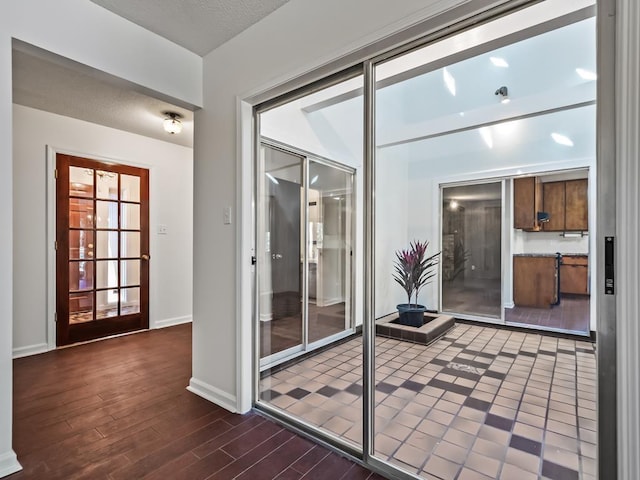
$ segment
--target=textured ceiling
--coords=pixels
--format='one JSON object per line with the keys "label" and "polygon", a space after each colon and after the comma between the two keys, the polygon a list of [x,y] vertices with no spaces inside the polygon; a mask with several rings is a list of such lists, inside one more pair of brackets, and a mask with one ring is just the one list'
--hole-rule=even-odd
{"label": "textured ceiling", "polygon": [[[46,58],[13,48],[13,103],[110,127],[185,146],[192,147],[193,140],[193,112],[135,90],[134,86],[116,81],[68,61],[64,62],[51,56]],[[165,111],[171,111],[183,115],[183,132],[177,135],[172,135],[165,132],[162,126]]]}
{"label": "textured ceiling", "polygon": [[201,56],[205,55],[241,32],[289,1],[286,0],[122,0],[90,0],[104,8],[176,43]]}

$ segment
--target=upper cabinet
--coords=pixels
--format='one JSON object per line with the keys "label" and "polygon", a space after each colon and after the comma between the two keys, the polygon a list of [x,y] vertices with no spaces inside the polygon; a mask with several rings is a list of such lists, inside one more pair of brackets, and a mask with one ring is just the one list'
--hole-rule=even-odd
{"label": "upper cabinet", "polygon": [[588,231],[588,183],[587,179],[581,179],[579,180],[565,181],[566,188],[565,201],[565,230]]}
{"label": "upper cabinet", "polygon": [[532,231],[537,231],[541,229],[537,220],[537,212],[542,210],[542,189],[540,179],[535,177],[514,178],[514,228]]}
{"label": "upper cabinet", "polygon": [[588,183],[587,179],[579,179],[566,181],[543,183],[543,207],[550,217],[550,221],[542,226],[544,231],[588,231]]}
{"label": "upper cabinet", "polygon": [[[514,228],[529,231],[588,231],[588,179],[583,179],[549,182],[541,183],[539,177],[514,178],[513,184],[514,190]],[[544,213],[548,215],[548,221],[541,223],[538,219],[538,213]]]}

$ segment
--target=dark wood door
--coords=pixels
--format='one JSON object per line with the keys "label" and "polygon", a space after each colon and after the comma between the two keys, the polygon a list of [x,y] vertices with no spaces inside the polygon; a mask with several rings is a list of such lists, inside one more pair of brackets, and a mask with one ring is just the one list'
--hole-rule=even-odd
{"label": "dark wood door", "polygon": [[149,322],[148,309],[149,295],[149,191],[148,170],[134,167],[107,163],[58,153],[56,160],[56,319],[57,346],[148,328]]}

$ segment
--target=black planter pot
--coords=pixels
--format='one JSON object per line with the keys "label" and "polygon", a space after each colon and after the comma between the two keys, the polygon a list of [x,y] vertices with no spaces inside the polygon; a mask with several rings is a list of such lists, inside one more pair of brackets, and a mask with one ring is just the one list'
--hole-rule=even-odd
{"label": "black planter pot", "polygon": [[425,306],[417,304],[398,304],[397,309],[399,313],[398,323],[404,325],[416,327],[421,327],[424,323],[424,314],[426,310]]}

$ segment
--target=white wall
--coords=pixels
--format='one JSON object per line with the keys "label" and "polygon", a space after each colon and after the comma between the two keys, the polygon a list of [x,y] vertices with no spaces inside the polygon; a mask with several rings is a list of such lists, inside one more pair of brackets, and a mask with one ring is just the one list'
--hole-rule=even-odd
{"label": "white wall", "polygon": [[[50,181],[51,172],[47,172],[46,150],[48,146],[60,151],[84,155],[89,158],[106,159],[150,169],[150,328],[191,320],[192,298],[192,237],[193,149],[14,104],[13,114],[14,190],[14,277],[14,319],[13,346],[14,356],[35,353],[47,350],[47,202],[47,185]],[[157,235],[157,224],[167,225],[167,235]]]}
{"label": "white wall", "polygon": [[53,2],[46,0],[24,0],[3,4],[0,19],[0,223],[4,231],[0,238],[0,476],[6,475],[19,468],[12,446],[12,383],[13,251],[12,94],[12,72],[11,59],[12,37],[117,77],[163,97],[184,105],[202,105],[202,58],[85,0],[64,0]]}

